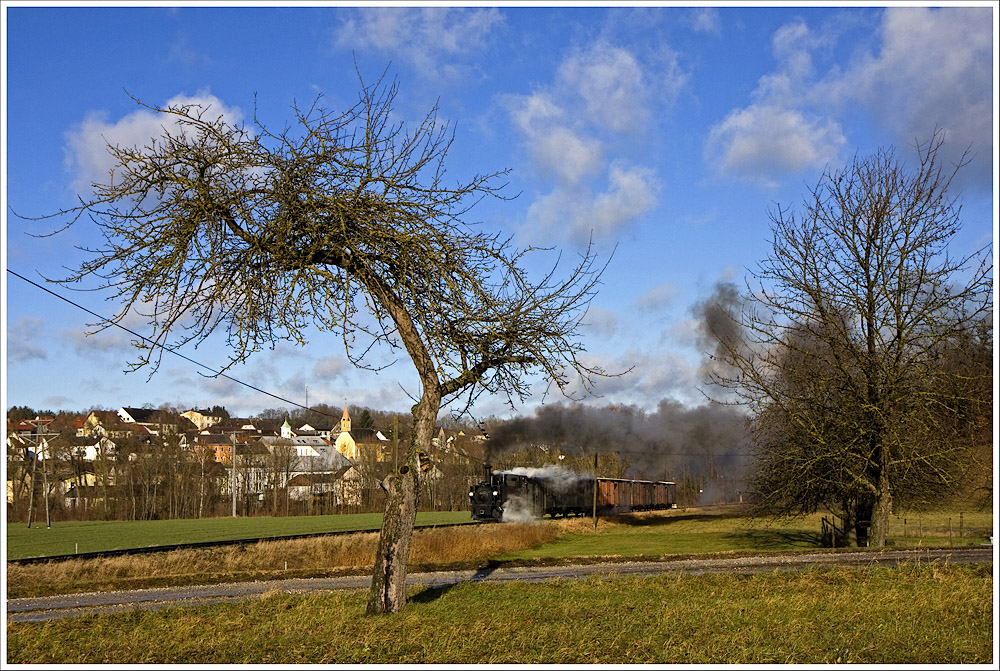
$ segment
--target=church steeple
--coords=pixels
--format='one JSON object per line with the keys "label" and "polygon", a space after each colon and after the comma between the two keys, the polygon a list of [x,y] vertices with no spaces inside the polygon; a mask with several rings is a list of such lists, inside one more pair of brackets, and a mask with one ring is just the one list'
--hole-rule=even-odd
{"label": "church steeple", "polygon": [[357,459],[359,456],[358,446],[350,433],[351,427],[351,422],[346,404],[345,402],[344,410],[340,424],[341,428],[341,432],[335,443],[335,448],[342,454],[349,459]]}
{"label": "church steeple", "polygon": [[347,405],[345,404],[343,413],[342,418],[340,422],[341,432],[350,432],[351,428],[351,422],[348,411]]}

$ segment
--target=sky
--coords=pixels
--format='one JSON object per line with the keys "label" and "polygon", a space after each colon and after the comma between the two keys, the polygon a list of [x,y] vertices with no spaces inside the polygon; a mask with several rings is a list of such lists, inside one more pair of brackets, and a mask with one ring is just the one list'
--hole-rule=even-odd
{"label": "sky", "polygon": [[[395,113],[401,121],[419,121],[434,104],[455,133],[447,171],[457,179],[507,169],[511,200],[484,200],[469,215],[484,227],[511,235],[516,245],[552,247],[538,270],[560,253],[573,260],[591,239],[606,269],[582,330],[585,360],[627,375],[599,381],[588,405],[627,404],[651,411],[664,399],[696,407],[710,394],[698,373],[704,361],[696,309],[723,281],[739,284],[771,250],[770,214],[778,206],[798,208],[824,172],[889,146],[907,161],[936,128],[947,133],[943,157],[953,161],[968,147],[973,160],[958,175],[964,226],[953,242],[953,252],[967,254],[992,242],[997,222],[996,2],[927,5],[755,6],[743,3],[602,5],[434,3],[427,7],[336,4],[146,3],[100,5],[4,2],[3,266],[57,293],[58,297],[4,271],[4,406],[73,410],[167,404],[185,408],[224,405],[235,417],[296,403],[363,406],[406,412],[419,391],[410,361],[391,352],[377,353],[376,361],[396,363],[377,373],[352,369],[337,338],[311,331],[308,344],[280,343],[227,372],[245,385],[205,373],[227,362],[223,337],[166,356],[158,372],[124,372],[135,358],[130,335],[116,328],[94,333],[95,316],[116,312],[105,294],[46,283],[89,258],[83,248],[96,243],[97,227],[87,220],[46,238],[64,222],[27,220],[68,207],[110,168],[104,143],[145,144],[162,123],[129,96],[158,106],[194,101],[238,123],[260,118],[276,129],[293,120],[292,107],[320,99],[330,109],[341,109],[357,100],[358,74],[372,82],[384,72],[400,84]],[[541,404],[565,402],[538,380],[531,399],[511,410],[501,398],[482,396],[472,411],[478,419],[529,414]],[[137,320],[128,327],[148,334]]]}

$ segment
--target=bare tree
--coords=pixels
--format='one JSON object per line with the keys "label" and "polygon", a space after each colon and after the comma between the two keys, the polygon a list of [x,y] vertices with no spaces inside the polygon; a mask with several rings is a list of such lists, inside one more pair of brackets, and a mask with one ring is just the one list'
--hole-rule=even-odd
{"label": "bare tree", "polygon": [[969,445],[944,428],[961,400],[981,404],[989,398],[959,398],[953,390],[970,387],[946,382],[955,372],[940,364],[941,352],[951,350],[992,309],[990,244],[967,256],[951,256],[948,245],[961,226],[960,205],[947,191],[961,164],[945,170],[936,159],[944,137],[936,132],[928,143],[917,145],[918,165],[908,171],[890,150],[855,159],[846,169],[826,172],[807,198],[801,215],[781,207],[772,213],[773,251],[755,274],[742,310],[732,318],[741,329],[718,328],[718,366],[713,378],[735,392],[754,414],[758,469],[757,492],[763,507],[780,513],[810,510],[821,504],[842,510],[849,523],[874,545],[883,547],[894,496],[910,496],[924,487],[951,485],[962,470]]}
{"label": "bare tree", "polygon": [[440,406],[454,401],[466,410],[481,393],[504,395],[511,404],[526,397],[536,376],[566,392],[578,381],[585,390],[602,370],[581,363],[578,327],[603,270],[589,248],[564,275],[555,261],[550,272],[534,282],[525,269],[531,249],[512,248],[510,237],[482,232],[465,218],[472,206],[486,196],[502,197],[502,170],[453,184],[446,183],[445,161],[454,136],[432,109],[412,130],[393,120],[397,86],[380,80],[373,87],[362,84],[357,104],[341,113],[293,107],[296,125],[274,133],[255,117],[253,128],[235,126],[199,106],[147,107],[164,116],[163,133],[144,147],[108,146],[116,164],[106,184],[93,184],[94,195],[62,214],[73,224],[86,214],[97,223],[105,242],[64,283],[97,277],[122,307],[109,322],[118,323],[133,311],[147,316],[153,332],[133,368],[159,365],[163,349],[201,342],[213,332],[224,330],[231,348],[230,366],[280,339],[305,344],[310,326],[340,334],[351,362],[370,369],[366,356],[376,345],[405,351],[416,370],[421,390],[413,408],[413,436],[397,470],[381,482],[388,494],[368,607],[370,613],[399,611],[405,603],[405,577],[417,500],[419,450],[428,451]]}
{"label": "bare tree", "polygon": [[270,499],[271,512],[275,516],[279,516],[279,497],[284,495],[284,514],[289,515],[289,500],[288,483],[293,473],[301,468],[301,461],[292,442],[287,439],[281,439],[268,447],[268,454],[264,457],[267,469],[267,494]]}

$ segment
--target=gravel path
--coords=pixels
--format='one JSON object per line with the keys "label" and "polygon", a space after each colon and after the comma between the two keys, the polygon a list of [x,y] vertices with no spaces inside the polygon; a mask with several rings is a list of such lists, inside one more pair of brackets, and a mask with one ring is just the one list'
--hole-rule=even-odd
{"label": "gravel path", "polygon": [[[592,575],[615,576],[683,571],[693,573],[718,572],[749,572],[798,569],[819,565],[823,566],[947,562],[953,563],[994,562],[994,547],[901,551],[792,554],[731,558],[689,559],[655,562],[617,562],[559,566],[488,568],[472,570],[413,573],[408,576],[408,584],[442,587],[462,582],[518,580],[537,581],[580,578]],[[88,593],[7,600],[7,623],[37,621],[89,614],[123,612],[133,610],[209,604],[250,598],[273,591],[304,592],[315,590],[366,590],[370,583],[369,575],[331,578],[309,578]]]}

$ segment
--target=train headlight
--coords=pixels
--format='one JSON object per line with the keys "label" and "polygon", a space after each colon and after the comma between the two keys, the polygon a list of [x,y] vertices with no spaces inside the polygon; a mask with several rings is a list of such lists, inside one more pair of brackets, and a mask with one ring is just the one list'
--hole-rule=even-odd
{"label": "train headlight", "polygon": [[499,494],[500,493],[496,490],[495,489],[492,493],[494,497],[498,496]]}
{"label": "train headlight", "polygon": [[468,494],[469,497],[472,498],[474,497],[474,494],[471,490]]}

